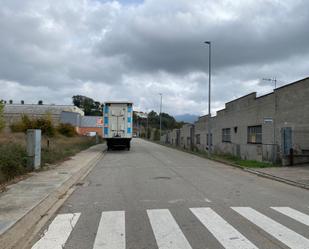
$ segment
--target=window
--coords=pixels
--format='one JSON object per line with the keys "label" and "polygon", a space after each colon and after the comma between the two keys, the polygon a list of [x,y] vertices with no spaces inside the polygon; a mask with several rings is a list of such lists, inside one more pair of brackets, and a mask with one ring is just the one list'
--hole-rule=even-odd
{"label": "window", "polygon": [[262,126],[260,125],[258,126],[249,126],[248,129],[248,143],[261,144],[262,142]]}
{"label": "window", "polygon": [[200,144],[200,134],[197,134],[196,137],[196,144]]}
{"label": "window", "polygon": [[234,133],[237,133],[238,127],[236,125],[234,128]]}
{"label": "window", "polygon": [[224,128],[226,129],[222,129],[222,142],[231,142],[231,129],[229,128]]}

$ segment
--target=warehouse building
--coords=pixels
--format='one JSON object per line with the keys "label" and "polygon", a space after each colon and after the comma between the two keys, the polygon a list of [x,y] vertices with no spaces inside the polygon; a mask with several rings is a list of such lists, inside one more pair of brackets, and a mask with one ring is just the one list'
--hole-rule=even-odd
{"label": "warehouse building", "polygon": [[76,132],[81,135],[93,135],[96,133],[101,136],[103,136],[103,117],[101,116],[82,116],[78,113],[72,112],[62,112],[60,122],[64,124],[70,124],[75,127],[76,127]]}
{"label": "warehouse building", "polygon": [[284,165],[309,162],[309,77],[304,79],[288,84],[276,89],[270,94],[259,96],[254,92],[231,101],[225,104],[225,108],[218,111],[214,117],[202,116],[194,123],[194,131],[189,133],[190,126],[186,125],[179,131],[177,136],[176,130],[172,130],[171,140],[173,145],[189,148],[188,142],[193,141],[193,148],[200,150],[208,150],[208,129],[209,125],[211,129],[210,139],[211,147],[211,151],[218,154],[229,154],[239,157],[243,159],[281,163]]}
{"label": "warehouse building", "polygon": [[194,124],[194,145],[196,149],[201,150],[207,150],[208,148],[207,140],[206,124],[208,121],[208,115],[206,115],[199,117],[199,118]]}
{"label": "warehouse building", "polygon": [[192,150],[194,145],[194,125],[192,124],[184,124],[180,129],[180,146],[181,148],[188,149]]}
{"label": "warehouse building", "polygon": [[289,165],[290,155],[292,152],[294,159],[294,163],[299,163],[309,161],[309,77],[276,89],[272,93],[258,97],[255,92],[234,100],[225,104],[225,108],[217,112],[217,115],[211,118],[210,123],[212,133],[213,143],[212,148],[215,153],[222,153],[235,155],[245,159],[261,161],[278,162]]}
{"label": "warehouse building", "polygon": [[170,134],[170,141],[171,145],[178,146],[180,145],[180,129],[173,129]]}
{"label": "warehouse building", "polygon": [[21,104],[15,104],[13,103],[5,104],[4,111],[4,118],[7,126],[20,121],[23,115],[27,115],[30,118],[40,118],[45,117],[48,115],[52,120],[54,124],[59,124],[60,122],[62,112],[69,112],[76,113],[82,116],[84,115],[84,112],[79,108],[73,105],[64,105],[42,104],[25,104],[22,100]]}

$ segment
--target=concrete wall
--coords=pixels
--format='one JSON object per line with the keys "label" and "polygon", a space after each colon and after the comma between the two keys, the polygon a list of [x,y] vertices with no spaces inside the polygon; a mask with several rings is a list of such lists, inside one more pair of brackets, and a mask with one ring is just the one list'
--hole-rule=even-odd
{"label": "concrete wall", "polygon": [[207,143],[206,141],[207,133],[206,129],[208,120],[208,115],[204,116],[201,116],[194,124],[194,146],[199,150],[206,150],[207,148]]}
{"label": "concrete wall", "polygon": [[166,133],[162,135],[160,139],[160,142],[163,143],[167,144],[171,144],[171,131],[163,131]]}
{"label": "concrete wall", "polygon": [[194,126],[191,124],[184,124],[180,129],[180,142],[179,146],[182,148],[187,149],[193,149],[194,137]]}
{"label": "concrete wall", "polygon": [[[273,123],[264,123],[264,119],[269,117],[273,118],[274,114],[274,101],[273,94],[257,98],[256,93],[252,93],[236,100],[226,103],[225,109],[218,111],[216,116],[211,119],[210,123],[213,139],[213,151],[216,153],[232,154],[240,157],[246,159],[262,161],[262,160],[269,161],[273,158],[273,150],[274,144],[273,135]],[[262,125],[262,143],[258,144],[248,143],[248,126],[258,126]],[[222,142],[222,130],[228,128],[230,128],[231,142]]]}
{"label": "concrete wall", "polygon": [[180,144],[180,129],[173,129],[170,134],[171,135],[170,138],[170,143],[175,146],[179,146]]}
{"label": "concrete wall", "polygon": [[[296,155],[309,154],[309,78],[307,78],[280,88],[276,89],[273,93],[259,97],[256,96],[256,93],[252,93],[232,101],[225,104],[225,108],[217,112],[217,115],[211,118],[210,123],[213,139],[213,144],[212,148],[215,153],[233,154],[244,159],[263,161],[273,161],[280,162],[285,156],[283,153],[283,146],[282,129],[289,126],[292,130],[292,147]],[[206,142],[206,136],[209,123],[206,116],[199,119],[195,124],[195,136],[200,134],[201,144],[194,144],[200,149],[207,149]],[[248,143],[248,126],[257,126],[262,125],[262,142],[259,144]],[[222,130],[230,127],[231,133],[231,142],[222,142]]]}
{"label": "concrete wall", "polygon": [[[215,153],[222,154],[231,154],[249,160],[276,162],[281,162],[286,165],[289,158],[290,148],[292,148],[295,156],[295,163],[308,161],[309,155],[309,78],[304,79],[284,86],[267,95],[259,96],[254,92],[229,102],[225,104],[225,108],[217,112],[216,116],[210,118],[207,116],[201,116],[193,125],[189,124],[184,125],[181,129],[174,129],[164,136],[161,141],[167,143],[187,149],[191,149],[208,150],[207,138],[208,128],[210,125],[212,142],[211,150]],[[251,141],[248,140],[248,127],[253,126],[261,126],[262,134],[261,141],[255,141],[256,138]],[[291,130],[291,144],[287,143],[287,139],[283,140],[283,129],[287,129]],[[224,139],[230,141],[223,141],[223,134],[223,129],[229,129],[230,139]]]}

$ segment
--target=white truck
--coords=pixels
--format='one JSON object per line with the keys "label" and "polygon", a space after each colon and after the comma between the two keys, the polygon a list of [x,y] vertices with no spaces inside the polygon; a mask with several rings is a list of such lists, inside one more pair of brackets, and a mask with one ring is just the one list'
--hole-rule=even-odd
{"label": "white truck", "polygon": [[129,102],[105,102],[103,109],[103,137],[106,139],[107,143],[108,150],[112,149],[116,147],[124,147],[130,150],[130,142],[132,138],[133,128],[133,103]]}

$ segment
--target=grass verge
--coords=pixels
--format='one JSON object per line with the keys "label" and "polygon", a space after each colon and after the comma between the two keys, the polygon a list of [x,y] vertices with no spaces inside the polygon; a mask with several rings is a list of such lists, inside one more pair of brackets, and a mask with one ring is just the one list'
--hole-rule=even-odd
{"label": "grass verge", "polygon": [[[23,175],[27,173],[26,167],[27,163],[26,142],[26,135],[23,133],[0,133],[0,184],[6,182],[10,181],[18,176]],[[41,161],[44,170],[49,164],[54,164],[68,159],[72,156],[81,151],[86,149],[95,144],[95,137],[86,137],[80,136],[68,137],[58,134],[51,138],[42,137],[41,146],[42,147],[41,154]]]}
{"label": "grass verge", "polygon": [[192,154],[208,159],[228,164],[235,166],[246,168],[263,168],[276,167],[280,166],[269,162],[263,162],[252,160],[245,160],[235,156],[227,154],[213,154],[209,157],[207,152],[206,151],[202,151],[196,150],[193,151],[186,149],[181,148],[166,144],[163,144],[157,141],[147,140],[167,147],[175,149]]}

